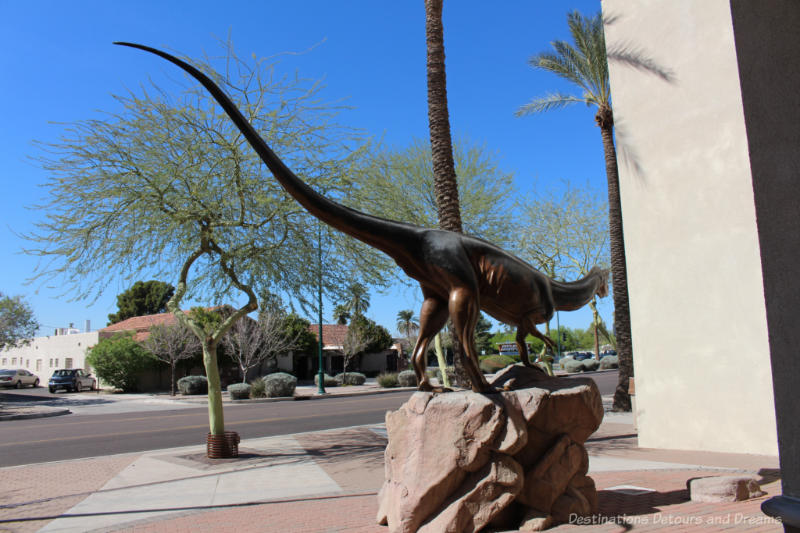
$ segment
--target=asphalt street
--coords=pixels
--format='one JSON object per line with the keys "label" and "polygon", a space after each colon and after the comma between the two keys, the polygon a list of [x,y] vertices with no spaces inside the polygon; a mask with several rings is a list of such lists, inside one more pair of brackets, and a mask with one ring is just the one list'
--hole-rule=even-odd
{"label": "asphalt street", "polygon": [[[0,391],[0,401],[35,402],[50,406],[67,407],[74,414],[59,417],[3,421],[0,426],[0,466],[10,466],[144,451],[204,443],[208,429],[207,406],[154,397],[134,398],[127,395],[112,396],[88,392],[50,394],[46,388]],[[226,404],[224,412],[226,429],[238,432],[242,439],[247,439],[380,423],[384,422],[386,411],[397,409],[410,396],[411,390],[377,395],[342,397],[331,396],[314,400],[243,404]],[[594,379],[602,395],[613,394],[619,374],[614,371],[592,373],[561,378],[588,377]]]}
{"label": "asphalt street", "polygon": [[[69,415],[60,417],[3,421],[0,433],[0,467],[159,449],[205,443],[208,426],[207,407],[193,407],[177,410],[165,410],[89,415]],[[238,432],[243,439],[289,434],[360,425],[383,423],[386,411],[397,409],[410,396],[411,391],[377,395],[327,398],[304,401],[226,405],[224,411],[226,429]]]}

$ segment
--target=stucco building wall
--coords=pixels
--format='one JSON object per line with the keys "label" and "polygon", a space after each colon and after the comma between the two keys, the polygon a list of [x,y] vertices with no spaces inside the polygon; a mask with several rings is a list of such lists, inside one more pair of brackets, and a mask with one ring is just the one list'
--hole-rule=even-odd
{"label": "stucco building wall", "polygon": [[46,386],[47,382],[54,371],[61,368],[66,368],[68,363],[73,368],[80,368],[87,369],[86,360],[86,349],[95,345],[98,341],[98,331],[65,335],[56,335],[34,338],[29,345],[0,351],[0,368],[23,368],[38,376],[42,385]]}
{"label": "stucco building wall", "polygon": [[[603,0],[603,8],[617,136],[633,340],[639,444],[646,447],[777,454],[777,444],[766,312],[752,178],[729,0],[691,0],[651,1]],[[654,68],[636,68],[612,58],[616,50],[637,53]]]}

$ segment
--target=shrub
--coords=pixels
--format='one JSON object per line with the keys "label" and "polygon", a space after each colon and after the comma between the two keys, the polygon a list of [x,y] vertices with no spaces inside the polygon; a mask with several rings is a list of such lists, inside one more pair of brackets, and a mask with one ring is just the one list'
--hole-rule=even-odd
{"label": "shrub", "polygon": [[402,387],[415,387],[418,385],[416,376],[414,371],[410,370],[404,370],[397,375],[398,384]]}
{"label": "shrub", "polygon": [[[339,382],[333,377],[327,374],[324,374],[323,381],[325,387],[334,387],[339,385]],[[314,379],[314,384],[319,387],[319,374],[315,374]]]}
{"label": "shrub", "polygon": [[619,361],[617,356],[606,356],[601,359],[599,368],[602,370],[612,369],[619,368]]}
{"label": "shrub", "polygon": [[600,362],[593,358],[589,359],[586,359],[582,361],[584,368],[585,371],[593,371],[597,370],[600,364]]}
{"label": "shrub", "polygon": [[562,361],[562,368],[569,373],[573,373],[582,372],[586,369],[585,368],[582,361],[577,361],[570,358],[570,359]]}
{"label": "shrub", "polygon": [[560,359],[558,363],[560,366],[560,368],[566,370],[566,366],[565,366],[569,361],[573,361],[575,360],[573,357],[569,356],[565,356]]}
{"label": "shrub", "polygon": [[364,374],[356,372],[349,372],[345,373],[342,373],[335,376],[335,379],[339,385],[362,385],[366,382],[366,377]]}
{"label": "shrub", "polygon": [[250,397],[251,385],[244,383],[233,383],[235,384],[228,385],[227,389],[232,399],[246,399]]}
{"label": "shrub", "polygon": [[492,374],[506,367],[515,363],[514,358],[504,355],[490,355],[482,358],[479,365],[481,370],[484,374]]}
{"label": "shrub", "polygon": [[392,388],[398,386],[398,373],[382,373],[377,376],[377,382],[380,387],[387,388]]}
{"label": "shrub", "polygon": [[191,376],[186,376],[178,380],[177,385],[180,392],[184,395],[194,395],[207,394],[208,390],[208,384],[206,376],[196,375],[189,375]]}
{"label": "shrub", "polygon": [[129,335],[124,335],[100,340],[96,345],[89,350],[86,361],[95,371],[98,377],[107,383],[126,392],[137,390],[138,379],[142,372],[154,366],[157,360]]}
{"label": "shrub", "polygon": [[277,372],[263,377],[262,380],[265,385],[265,393],[267,398],[282,397],[293,397],[297,381],[297,378],[287,373],[281,372]]}
{"label": "shrub", "polygon": [[264,380],[261,378],[257,378],[250,383],[250,398],[253,399],[262,398],[266,397],[266,386]]}

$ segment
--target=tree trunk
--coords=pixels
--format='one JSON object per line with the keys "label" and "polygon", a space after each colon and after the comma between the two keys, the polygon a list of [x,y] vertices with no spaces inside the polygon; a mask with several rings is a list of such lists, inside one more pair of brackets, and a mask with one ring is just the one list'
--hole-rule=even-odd
{"label": "tree trunk", "polygon": [[171,360],[170,364],[171,368],[171,396],[175,396],[176,394],[176,389],[175,391],[176,385],[175,374],[176,366],[176,362],[175,360]]}
{"label": "tree trunk", "polygon": [[594,334],[595,356],[596,360],[600,361],[599,338],[599,313],[596,306],[596,298],[593,298],[589,304],[593,314],[593,328]]}
{"label": "tree trunk", "polygon": [[614,328],[616,336],[619,362],[619,379],[614,395],[613,408],[618,411],[631,411],[631,400],[628,391],[629,378],[633,376],[633,357],[625,253],[617,161],[613,137],[613,115],[610,107],[601,107],[595,117],[600,128],[603,142],[608,184],[609,221],[610,243],[610,254],[613,284],[614,314]]}
{"label": "tree trunk", "polygon": [[217,343],[207,337],[203,343],[203,360],[206,372],[206,376],[208,381],[208,405],[210,433],[214,435],[224,435],[224,417],[221,390],[221,384],[218,367],[217,358]]}
{"label": "tree trunk", "polygon": [[459,198],[454,164],[447,98],[442,15],[443,0],[425,0],[426,14],[427,74],[428,111],[429,127],[435,190],[440,228],[451,231],[462,232]]}
{"label": "tree trunk", "polygon": [[[454,164],[447,98],[442,15],[443,0],[425,0],[426,21],[428,115],[435,191],[440,229],[462,233],[462,223],[460,215],[460,205]],[[471,383],[464,367],[464,351],[458,339],[453,334],[453,360],[455,380],[460,387],[471,388]]]}

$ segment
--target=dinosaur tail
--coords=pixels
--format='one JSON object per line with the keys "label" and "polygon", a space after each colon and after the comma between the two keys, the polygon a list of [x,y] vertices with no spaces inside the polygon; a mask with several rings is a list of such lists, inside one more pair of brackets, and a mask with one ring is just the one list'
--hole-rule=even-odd
{"label": "dinosaur tail", "polygon": [[349,208],[326,198],[315,191],[292,172],[272,150],[230,99],[210,78],[193,66],[163,51],[143,45],[124,42],[115,42],[114,44],[137,48],[157,55],[175,64],[195,78],[206,88],[235,124],[284,189],[312,215],[329,225],[369,245],[391,254],[395,247],[386,245],[393,241],[406,240],[416,227],[411,225],[372,216]]}

